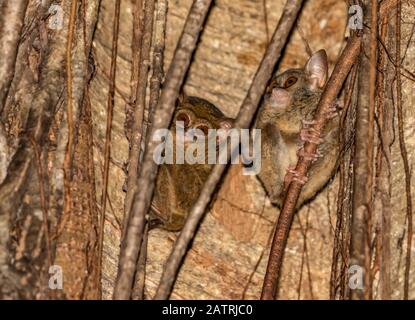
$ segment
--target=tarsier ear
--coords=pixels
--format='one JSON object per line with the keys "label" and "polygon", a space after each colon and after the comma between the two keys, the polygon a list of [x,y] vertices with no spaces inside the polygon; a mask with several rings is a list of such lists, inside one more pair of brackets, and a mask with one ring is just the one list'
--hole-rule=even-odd
{"label": "tarsier ear", "polygon": [[318,89],[322,89],[327,81],[328,73],[328,62],[327,55],[325,50],[320,50],[315,53],[312,56],[308,61],[305,67],[305,70],[308,76],[311,90],[314,91]]}

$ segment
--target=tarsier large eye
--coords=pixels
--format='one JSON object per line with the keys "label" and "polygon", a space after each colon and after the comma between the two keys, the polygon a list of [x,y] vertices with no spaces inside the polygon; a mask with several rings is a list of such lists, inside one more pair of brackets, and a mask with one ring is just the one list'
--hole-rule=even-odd
{"label": "tarsier large eye", "polygon": [[288,88],[295,84],[297,81],[298,80],[297,77],[293,76],[288,77],[285,81],[283,86],[285,87],[283,88]]}
{"label": "tarsier large eye", "polygon": [[184,128],[188,128],[190,125],[191,121],[190,117],[187,113],[183,112],[182,112],[178,114],[175,121],[180,121],[184,123]]}

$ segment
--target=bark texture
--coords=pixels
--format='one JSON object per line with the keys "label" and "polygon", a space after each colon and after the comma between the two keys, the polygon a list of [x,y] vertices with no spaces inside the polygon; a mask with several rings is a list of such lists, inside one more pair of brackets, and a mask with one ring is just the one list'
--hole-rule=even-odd
{"label": "bark texture", "polygon": [[[238,166],[231,166],[213,206],[201,226],[181,269],[172,294],[172,299],[259,298],[269,250],[269,237],[278,215],[278,210],[272,207],[255,177],[241,176]],[[200,96],[213,102],[229,116],[236,116],[238,108],[245,96],[267,44],[266,30],[262,2],[230,1],[215,1],[202,35],[184,87],[186,94]],[[304,298],[325,299],[329,298],[331,260],[336,221],[336,210],[339,181],[337,177],[307,206],[295,216],[284,259],[278,298]],[[326,0],[322,1],[307,1],[298,24],[313,51],[323,48],[327,50],[331,70],[345,42],[347,15],[347,5],[335,1]],[[396,164],[391,167],[393,183],[391,213],[400,223],[393,223],[390,234],[391,250],[391,287],[396,289],[391,296],[395,298],[402,298],[405,252],[405,241],[398,242],[405,231],[404,185],[397,181],[396,174],[403,175],[399,149],[395,143],[392,148]],[[162,273],[162,269],[176,238],[176,234],[157,229],[150,231],[145,292],[146,299],[153,297]],[[115,218],[110,212],[106,229],[106,251],[108,255],[104,263],[104,297],[111,298],[116,271],[119,237],[119,228],[116,221],[122,219],[122,214]],[[165,69],[169,66],[173,52],[191,4],[189,0],[169,1],[165,61]],[[127,144],[122,131],[122,113],[118,113],[120,126],[114,128],[116,149],[121,152],[113,152],[113,165],[111,169],[110,190],[114,190],[123,184],[122,164],[128,153]],[[297,29],[287,47],[279,69],[301,66],[307,58],[307,50]],[[119,67],[123,75],[118,76],[117,85],[124,96],[128,96],[129,62],[129,37],[121,37],[120,48],[126,60],[121,59]],[[404,78],[404,99],[403,106],[406,116],[405,133],[408,151],[414,143],[411,128],[413,98],[408,91],[413,82]],[[267,11],[269,30],[273,30],[282,11],[284,2],[267,1]],[[97,47],[106,47],[106,24],[101,18],[95,42]],[[122,213],[124,193],[114,192],[111,200],[116,212]],[[414,59],[413,38],[403,63],[407,68]],[[106,76],[98,75],[94,84],[96,92],[100,92]],[[411,26],[403,24],[406,32],[401,45],[405,46],[410,38]],[[97,145],[101,145],[102,132],[98,125],[95,132]],[[403,2],[404,11],[407,16],[413,8],[410,3]],[[104,115],[97,109],[95,123],[99,123]],[[118,95],[119,110],[122,110],[122,95]],[[380,292],[375,290],[373,298],[381,298]],[[128,3],[124,3],[125,11],[132,12]],[[98,148],[96,163],[102,162]],[[131,29],[132,25],[121,24],[121,28]],[[102,65],[108,65],[107,59],[104,55]],[[104,8],[111,7],[103,1]]]}
{"label": "bark texture", "polygon": [[[66,51],[71,1],[23,1],[1,1],[0,32],[0,186],[0,298],[97,298],[112,299],[114,291],[125,208],[126,165],[130,152],[125,130],[126,111],[132,104],[134,81],[138,81],[137,53],[132,48],[134,7],[140,0],[122,0],[121,5],[111,138],[102,270],[98,270],[98,223],[101,209],[96,200],[102,198],[107,116],[107,104],[110,73],[114,0],[78,0],[71,53]],[[242,176],[240,165],[229,168],[214,202],[199,228],[174,285],[171,299],[259,299],[269,254],[270,237],[280,211],[271,205],[255,176]],[[398,137],[397,100],[395,68],[396,44],[396,0],[383,0],[378,21],[380,38],[377,70],[384,71],[376,83],[376,88],[384,88],[380,97],[377,89],[373,135],[373,194],[371,229],[363,229],[370,241],[371,255],[358,263],[370,268],[369,282],[373,284],[368,295],[354,293],[355,298],[404,298],[404,279],[408,277],[408,299],[415,299],[414,248],[412,244],[412,265],[408,276],[406,269],[408,227],[404,169]],[[361,164],[354,156],[355,118],[363,126],[369,118],[362,117],[358,108],[372,103],[356,91],[347,99],[351,101],[344,122],[344,137],[346,161],[341,164],[341,170],[320,194],[294,216],[282,266],[278,299],[312,299],[349,298],[348,275],[350,247],[352,199],[351,186]],[[230,117],[236,117],[268,44],[269,31],[274,30],[286,1],[269,1],[264,1],[218,0],[213,4],[184,81],[184,93],[209,100]],[[308,0],[283,55],[279,70],[302,66],[308,57],[305,39],[312,51],[327,50],[331,72],[346,42],[348,15],[348,1],[326,0]],[[415,97],[413,93],[415,77],[414,0],[403,0],[400,43],[403,134],[410,170],[415,164]],[[155,229],[149,231],[144,298],[154,298],[165,263],[177,237],[175,233]],[[164,61],[164,70],[168,70],[193,0],[168,0],[164,58],[159,48],[152,48]],[[49,261],[63,268],[64,290],[50,290]],[[371,95],[369,78],[370,70],[359,72],[355,85]],[[73,128],[67,125],[67,81],[72,81],[72,116]],[[154,79],[153,100],[162,77],[160,62],[155,61],[159,72],[154,78],[150,68],[148,79]],[[72,61],[72,77],[67,77],[67,59]],[[64,164],[68,154],[71,164],[69,174]],[[159,39],[147,39],[147,43],[160,44]],[[362,59],[370,59],[370,46]],[[73,138],[72,148],[68,149],[68,138]],[[370,25],[370,14],[365,20]]]}

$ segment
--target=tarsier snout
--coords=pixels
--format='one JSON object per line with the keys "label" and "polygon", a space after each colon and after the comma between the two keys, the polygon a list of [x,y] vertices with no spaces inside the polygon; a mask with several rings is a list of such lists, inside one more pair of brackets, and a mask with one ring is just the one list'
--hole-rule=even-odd
{"label": "tarsier snout", "polygon": [[285,90],[280,88],[274,88],[273,90],[272,88],[271,99],[271,105],[274,107],[286,107],[291,104],[291,97],[289,93]]}

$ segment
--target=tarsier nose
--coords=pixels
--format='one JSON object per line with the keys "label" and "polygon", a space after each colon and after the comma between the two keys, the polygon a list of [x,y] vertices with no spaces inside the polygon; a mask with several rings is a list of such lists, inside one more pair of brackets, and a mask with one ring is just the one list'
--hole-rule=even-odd
{"label": "tarsier nose", "polygon": [[287,93],[286,94],[286,90],[285,90],[277,87],[272,89],[272,94],[273,98],[278,99],[283,98],[285,97]]}
{"label": "tarsier nose", "polygon": [[289,93],[284,89],[278,88],[274,88],[271,93],[273,105],[277,107],[278,106],[286,106],[290,104],[291,100]]}

